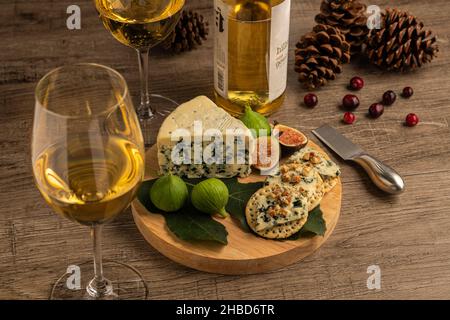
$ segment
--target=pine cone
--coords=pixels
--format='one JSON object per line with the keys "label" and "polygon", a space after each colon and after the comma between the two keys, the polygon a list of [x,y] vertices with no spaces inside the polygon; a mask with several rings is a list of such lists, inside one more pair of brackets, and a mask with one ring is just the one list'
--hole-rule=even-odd
{"label": "pine cone", "polygon": [[201,45],[204,40],[206,40],[209,32],[209,24],[204,17],[196,12],[190,11],[183,11],[181,18],[174,30],[163,43],[163,47],[167,50],[171,50],[177,53],[194,49],[197,45]]}
{"label": "pine cone", "polygon": [[367,54],[371,62],[378,66],[388,70],[403,71],[417,68],[428,62],[431,62],[439,50],[436,42],[436,38],[431,31],[424,28],[424,24],[415,17],[406,12],[401,11],[397,9],[388,9],[382,15],[382,29],[374,29],[370,32],[367,45]]}
{"label": "pine cone", "polygon": [[337,28],[345,35],[347,42],[349,42],[351,46],[351,54],[353,55],[362,52],[362,46],[366,40],[369,31],[367,27],[366,5],[356,0],[322,0],[320,11],[322,12],[315,16],[315,21],[320,24],[327,24]]}
{"label": "pine cone", "polygon": [[295,71],[299,73],[299,81],[303,83],[307,89],[314,89],[325,85],[330,80],[334,80],[337,74],[342,72],[342,64],[350,62],[350,44],[346,42],[345,37],[338,29],[328,25],[319,24],[314,27],[313,31],[303,36],[296,46],[295,55]]}

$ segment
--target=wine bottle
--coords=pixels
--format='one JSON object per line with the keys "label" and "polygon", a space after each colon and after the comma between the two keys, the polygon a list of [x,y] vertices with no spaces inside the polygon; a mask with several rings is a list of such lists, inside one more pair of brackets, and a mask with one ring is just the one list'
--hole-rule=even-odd
{"label": "wine bottle", "polygon": [[246,105],[250,105],[253,110],[265,115],[275,112],[283,103],[285,96],[287,77],[288,47],[290,12],[291,0],[215,0],[215,31],[214,80],[216,100],[217,104],[235,116],[243,114]]}

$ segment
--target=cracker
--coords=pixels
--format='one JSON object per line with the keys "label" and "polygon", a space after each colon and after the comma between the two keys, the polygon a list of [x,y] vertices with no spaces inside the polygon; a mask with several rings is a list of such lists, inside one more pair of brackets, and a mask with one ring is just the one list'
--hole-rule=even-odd
{"label": "cracker", "polygon": [[337,184],[339,180],[338,176],[333,178],[329,177],[323,180],[322,190],[324,194],[325,194],[331,191]]}
{"label": "cracker", "polygon": [[[300,195],[296,195],[295,190],[289,187],[284,187],[277,185],[269,185],[258,190],[250,199],[246,207],[246,219],[248,224],[253,231],[264,238],[275,239],[285,239],[298,232],[306,222],[308,217],[307,202],[306,198]],[[276,219],[268,214],[268,210],[280,203],[271,195],[276,188],[281,188],[282,191],[290,192],[290,201],[283,209],[289,210],[289,217],[296,220],[274,225],[271,224],[276,223]],[[261,221],[262,218],[267,218],[268,227],[261,230],[261,224],[257,221]]]}
{"label": "cracker", "polygon": [[284,186],[292,186],[298,194],[303,194],[308,200],[308,209],[310,210],[314,209],[318,205],[319,205],[324,195],[323,181],[319,173],[310,165],[303,163],[291,163],[280,166],[279,170],[276,175],[266,178],[266,185],[278,184]]}
{"label": "cracker", "polygon": [[307,215],[302,218],[298,220],[274,227],[270,229],[264,231],[263,234],[259,234],[263,237],[270,239],[286,239],[300,231],[306,222],[307,220]]}
{"label": "cracker", "polygon": [[287,163],[291,163],[306,164],[312,165],[319,173],[323,179],[339,177],[341,172],[339,166],[330,159],[328,155],[313,148],[307,146],[294,154],[289,158]]}

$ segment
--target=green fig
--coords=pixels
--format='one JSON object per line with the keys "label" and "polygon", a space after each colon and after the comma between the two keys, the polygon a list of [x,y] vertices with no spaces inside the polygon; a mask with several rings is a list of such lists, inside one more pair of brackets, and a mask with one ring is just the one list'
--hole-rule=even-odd
{"label": "green fig", "polygon": [[183,180],[177,176],[169,174],[159,178],[151,188],[150,193],[150,197],[153,204],[159,209],[166,212],[174,212],[179,210],[183,207],[187,200],[189,195],[187,186]]}
{"label": "green fig", "polygon": [[217,214],[225,219],[228,215],[224,207],[228,204],[229,192],[227,186],[220,180],[215,178],[210,178],[199,183],[194,186],[191,195],[191,201],[195,208],[205,213],[212,214]]}
{"label": "green fig", "polygon": [[245,107],[245,113],[240,119],[251,131],[254,137],[257,138],[261,136],[271,136],[271,127],[267,118],[260,114],[252,110],[252,109],[248,103]]}

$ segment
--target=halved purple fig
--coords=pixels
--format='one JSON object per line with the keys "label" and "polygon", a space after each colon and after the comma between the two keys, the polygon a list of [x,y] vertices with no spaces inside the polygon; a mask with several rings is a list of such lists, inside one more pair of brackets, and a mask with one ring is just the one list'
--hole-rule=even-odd
{"label": "halved purple fig", "polygon": [[271,136],[261,136],[255,140],[255,146],[253,158],[253,166],[258,169],[262,171],[268,171],[272,169],[279,164],[280,157],[281,151],[279,141],[275,137]]}
{"label": "halved purple fig", "polygon": [[308,144],[308,138],[303,133],[293,128],[280,124],[276,124],[274,127],[273,134],[277,136],[280,144],[284,147],[289,148],[298,149],[302,148]]}

